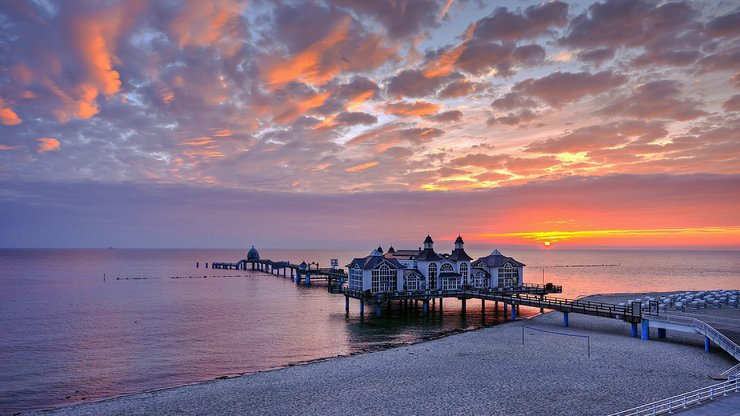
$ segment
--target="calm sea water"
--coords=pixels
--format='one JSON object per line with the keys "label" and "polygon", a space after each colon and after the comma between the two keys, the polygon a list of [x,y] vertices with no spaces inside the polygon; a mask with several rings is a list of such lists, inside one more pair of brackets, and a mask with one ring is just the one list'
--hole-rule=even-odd
{"label": "calm sea water", "polygon": [[[441,314],[438,309],[426,320],[419,311],[402,311],[396,306],[378,319],[368,310],[361,321],[357,301],[352,301],[350,314],[345,316],[343,296],[329,294],[321,283],[310,287],[298,286],[286,279],[256,272],[204,269],[204,262],[237,260],[246,256],[242,250],[17,250],[0,250],[0,414],[56,406],[208,380],[220,376],[265,370],[299,362],[414,342],[456,331],[492,325],[503,321],[502,313],[495,314],[490,303],[483,314],[477,301],[469,303],[467,315],[462,316],[457,301],[448,299]],[[714,289],[740,289],[740,252],[718,251],[649,251],[507,250],[503,252],[527,264],[524,281],[531,283],[553,282],[564,286],[563,296],[574,297],[596,293]],[[339,258],[342,265],[368,253],[336,250],[261,250],[262,257],[295,262],[306,260],[328,265],[330,258]],[[475,258],[490,251],[467,250]],[[538,312],[522,309],[524,315]]]}

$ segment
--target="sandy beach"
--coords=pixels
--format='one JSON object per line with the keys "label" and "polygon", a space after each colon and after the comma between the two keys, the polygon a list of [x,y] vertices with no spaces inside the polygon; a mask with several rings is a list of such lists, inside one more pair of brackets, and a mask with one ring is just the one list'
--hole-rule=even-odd
{"label": "sandy beach", "polygon": [[[424,414],[561,415],[604,415],[716,383],[708,377],[723,371],[735,364],[734,358],[715,348],[709,355],[703,351],[703,336],[668,332],[667,340],[631,338],[629,325],[617,320],[571,314],[569,328],[562,328],[562,314],[553,312],[528,319],[398,348],[333,359],[266,372],[72,406],[33,414],[78,415],[186,414],[199,415],[232,414]],[[634,294],[594,295],[593,300],[616,303],[638,296]],[[701,313],[719,312],[740,318],[740,309],[710,310]],[[558,335],[536,329],[590,337],[590,358],[586,338]]]}

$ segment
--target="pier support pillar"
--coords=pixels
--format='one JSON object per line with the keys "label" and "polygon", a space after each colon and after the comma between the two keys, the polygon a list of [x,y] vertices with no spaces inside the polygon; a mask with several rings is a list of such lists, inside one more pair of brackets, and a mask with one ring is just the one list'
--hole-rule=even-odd
{"label": "pier support pillar", "polygon": [[349,313],[349,305],[350,301],[349,300],[349,296],[345,296],[345,309],[346,313]]}
{"label": "pier support pillar", "polygon": [[423,315],[426,316],[427,316],[429,307],[429,302],[428,300],[424,300],[423,303]]}
{"label": "pier support pillar", "polygon": [[481,299],[481,310],[483,314],[485,311],[485,299]]}
{"label": "pier support pillar", "polygon": [[507,303],[504,302],[503,305],[503,309],[504,321],[505,319],[505,318],[508,312],[508,307]]}
{"label": "pier support pillar", "polygon": [[308,286],[310,285],[310,274],[306,274],[305,281],[305,285]]}
{"label": "pier support pillar", "polygon": [[360,302],[360,316],[363,317],[364,315],[364,300],[361,299]]}
{"label": "pier support pillar", "polygon": [[294,276],[294,269],[291,268],[291,273],[290,271],[291,276],[291,280],[293,280]]}
{"label": "pier support pillar", "polygon": [[461,300],[462,304],[462,314],[465,315],[466,313],[466,299],[463,299]]}
{"label": "pier support pillar", "polygon": [[296,284],[300,284],[301,274],[302,273],[298,272],[297,271],[295,280]]}
{"label": "pier support pillar", "polygon": [[375,313],[377,317],[381,317],[382,315],[382,308],[380,304],[376,304],[375,309]]}
{"label": "pier support pillar", "polygon": [[638,330],[637,323],[631,323],[631,336],[633,337],[637,337],[638,335]]}
{"label": "pier support pillar", "polygon": [[649,320],[645,319],[643,319],[641,323],[641,339],[644,340],[649,340]]}
{"label": "pier support pillar", "polygon": [[439,307],[440,314],[442,313],[443,305],[443,298],[440,298]]}
{"label": "pier support pillar", "polygon": [[666,338],[666,329],[664,328],[659,328],[658,331],[658,337],[659,339],[663,339]]}
{"label": "pier support pillar", "polygon": [[705,352],[709,353],[710,352],[710,348],[711,344],[709,337],[705,336],[704,344],[705,350]]}
{"label": "pier support pillar", "polygon": [[563,312],[563,326],[565,327],[569,327],[569,312]]}
{"label": "pier support pillar", "polygon": [[512,304],[511,313],[511,319],[512,321],[516,320],[516,316],[517,310],[515,306],[513,305]]}

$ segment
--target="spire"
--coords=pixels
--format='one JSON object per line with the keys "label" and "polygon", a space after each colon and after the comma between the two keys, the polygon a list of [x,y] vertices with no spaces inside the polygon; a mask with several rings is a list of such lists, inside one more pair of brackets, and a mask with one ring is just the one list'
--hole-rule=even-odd
{"label": "spire", "polygon": [[424,249],[432,249],[433,247],[434,242],[433,241],[429,234],[428,234],[424,241]]}
{"label": "spire", "polygon": [[455,249],[463,249],[464,243],[464,242],[460,235],[458,235],[458,236],[454,243]]}
{"label": "spire", "polygon": [[394,250],[393,246],[390,246],[387,252],[388,254],[392,254],[395,253],[395,248]]}

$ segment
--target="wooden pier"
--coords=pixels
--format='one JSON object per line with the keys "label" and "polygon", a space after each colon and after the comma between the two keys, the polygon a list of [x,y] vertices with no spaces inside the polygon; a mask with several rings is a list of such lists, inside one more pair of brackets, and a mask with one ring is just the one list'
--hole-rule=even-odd
{"label": "wooden pier", "polygon": [[299,265],[293,264],[287,261],[273,261],[268,259],[260,260],[250,260],[244,259],[235,263],[217,262],[211,263],[211,268],[216,269],[251,270],[272,274],[276,276],[289,277],[299,285],[302,281],[306,286],[318,281],[326,282],[331,293],[339,293],[342,286],[347,280],[347,275],[344,270],[332,268],[319,268],[317,263],[308,263],[304,262]]}

